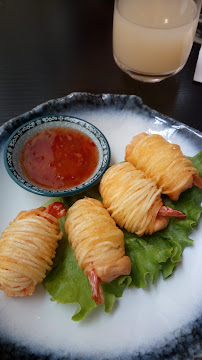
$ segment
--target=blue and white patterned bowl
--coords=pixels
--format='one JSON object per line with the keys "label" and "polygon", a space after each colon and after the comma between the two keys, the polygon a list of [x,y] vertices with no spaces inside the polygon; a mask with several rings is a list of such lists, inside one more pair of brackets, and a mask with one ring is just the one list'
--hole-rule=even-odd
{"label": "blue and white patterned bowl", "polygon": [[[67,196],[82,192],[96,184],[101,178],[103,174],[108,168],[110,160],[110,148],[107,140],[100,130],[90,123],[84,120],[70,116],[61,116],[50,115],[36,118],[22,125],[16,130],[13,133],[10,137],[5,148],[4,155],[4,163],[7,171],[11,178],[21,187],[29,191],[40,195],[52,197]],[[52,128],[55,127],[65,127],[79,130],[90,137],[97,147],[99,155],[98,164],[92,175],[84,182],[74,187],[63,189],[55,190],[44,188],[33,183],[27,178],[22,169],[20,161],[21,152],[26,141],[30,139],[35,134],[42,130]]]}

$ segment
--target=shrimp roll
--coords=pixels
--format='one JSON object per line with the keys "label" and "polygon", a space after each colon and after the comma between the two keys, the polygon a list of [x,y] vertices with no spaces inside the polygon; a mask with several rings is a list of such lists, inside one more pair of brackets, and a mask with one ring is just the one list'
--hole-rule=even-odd
{"label": "shrimp roll", "polygon": [[97,304],[104,302],[104,299],[100,282],[108,283],[115,279],[121,275],[129,275],[131,270],[131,262],[129,257],[125,256],[124,239],[123,232],[117,227],[115,222],[111,217],[100,201],[86,197],[75,202],[68,210],[65,225],[65,229],[70,243],[74,252],[78,265],[84,272],[84,274],[88,276],[92,290],[93,298]]}
{"label": "shrimp roll", "polygon": [[65,215],[66,209],[62,203],[54,203],[46,207],[42,207],[27,211],[23,211],[18,214],[14,221],[11,222],[8,227],[4,230],[0,239],[0,289],[4,291],[5,295],[10,296],[27,296],[33,293],[37,284],[42,282],[45,277],[47,271],[51,270],[52,260],[55,256],[58,242],[62,237],[62,233],[59,229],[59,225],[58,218]]}
{"label": "shrimp roll", "polygon": [[158,214],[163,204],[161,197],[161,189],[158,189],[155,183],[149,179],[145,178],[144,174],[141,170],[137,170],[130,162],[123,162],[112,166],[106,171],[101,180],[100,185],[100,191],[103,201],[104,206],[118,225],[130,232],[135,233],[139,236],[146,234],[151,234],[166,227],[169,221],[169,216],[162,216]]}
{"label": "shrimp roll", "polygon": [[182,192],[191,187],[193,184],[202,188],[202,180],[198,175],[198,170],[194,168],[192,163],[182,152],[179,145],[169,143],[161,136],[156,134],[150,135],[142,133],[133,138],[130,144],[126,146],[125,160],[129,162],[138,169],[143,171],[147,177],[152,179],[157,185],[157,187],[162,189],[162,193],[168,195],[173,201],[177,200]]}

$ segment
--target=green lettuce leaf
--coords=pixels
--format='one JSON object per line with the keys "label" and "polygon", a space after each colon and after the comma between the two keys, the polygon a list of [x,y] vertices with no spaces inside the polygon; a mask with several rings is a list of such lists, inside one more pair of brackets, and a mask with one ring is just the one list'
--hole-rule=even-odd
{"label": "green lettuce leaf", "polygon": [[[202,198],[202,189],[193,187],[182,194],[177,202],[173,202],[165,196],[163,199],[165,205],[180,210],[186,214],[186,219],[171,219],[167,228],[150,236],[139,237],[124,230],[124,234],[126,254],[131,257],[132,269],[130,276],[122,276],[108,284],[102,284],[105,300],[104,308],[106,312],[110,312],[117,298],[121,297],[123,292],[127,287],[132,286],[139,288],[147,288],[150,284],[154,284],[161,275],[165,279],[172,274],[178,264],[182,259],[182,254],[185,247],[189,246],[194,242],[189,237],[192,229],[196,227],[200,216],[202,212],[201,204]],[[92,297],[90,285],[87,276],[79,269],[71,247],[64,229],[65,217],[60,220],[60,228],[64,235],[57,250],[52,269],[44,280],[43,284],[53,300],[59,303],[77,303],[77,309],[72,318],[75,321],[83,320],[86,316],[96,305]],[[84,193],[74,196],[63,198],[56,198],[48,203],[61,200],[68,208],[77,200],[86,196],[102,200],[97,185]],[[194,157],[190,159],[199,170],[200,175],[202,176],[202,151]]]}
{"label": "green lettuce leaf", "polygon": [[137,237],[135,234],[129,233],[124,230],[125,242],[125,246],[126,254],[130,257],[132,265],[131,276],[132,280],[131,284],[137,287],[142,288],[147,288],[150,280],[154,284],[159,275],[162,268],[162,263],[166,262],[171,256],[172,248],[160,239],[156,238],[157,241],[161,241],[158,247],[155,241],[153,245],[146,236],[145,239]]}
{"label": "green lettuce leaf", "polygon": [[132,280],[130,276],[122,276],[115,280],[114,280],[110,283],[109,284],[103,283],[102,286],[104,294],[105,302],[105,312],[109,313],[112,309],[117,297],[118,298],[121,297],[124,290],[130,285]]}

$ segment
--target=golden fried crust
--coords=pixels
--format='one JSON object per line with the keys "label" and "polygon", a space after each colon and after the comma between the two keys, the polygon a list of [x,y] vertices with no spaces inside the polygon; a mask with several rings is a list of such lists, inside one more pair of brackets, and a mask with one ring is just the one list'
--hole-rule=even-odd
{"label": "golden fried crust", "polygon": [[167,194],[172,200],[178,200],[180,193],[193,186],[193,175],[198,174],[198,170],[194,168],[192,162],[184,156],[179,146],[175,144],[172,144],[167,141],[161,136],[156,134],[148,135],[145,133],[141,133],[134,137],[129,145],[126,146],[125,160],[128,161],[138,169],[143,171],[147,177],[152,179],[162,191],[163,194]]}
{"label": "golden fried crust", "polygon": [[46,218],[42,217],[44,216],[43,212],[44,208],[29,210],[20,212],[14,221],[9,224],[9,225],[2,234],[0,241],[0,287],[7,296],[22,296],[31,295],[35,288],[36,284],[40,283],[45,277],[46,271],[51,270],[52,260],[55,256],[55,251],[58,245],[58,240],[62,238],[62,234],[59,230],[59,223],[57,219],[49,214],[45,214]]}
{"label": "golden fried crust", "polygon": [[147,136],[149,135],[146,133],[141,133],[133,137],[130,143],[126,146],[125,155],[125,160],[126,162],[129,161],[129,158],[134,149],[135,146],[143,139]]}
{"label": "golden fried crust", "polygon": [[124,239],[123,233],[116,225],[114,221],[110,216],[106,209],[103,207],[102,203],[97,200],[85,197],[84,199],[81,199],[74,203],[68,211],[65,226],[65,230],[68,235],[68,239],[72,247],[79,266],[87,276],[89,270],[95,269],[96,272],[101,281],[107,283],[122,275],[129,275],[131,270],[131,262],[129,257],[125,256]]}
{"label": "golden fried crust", "polygon": [[116,164],[110,167],[103,176],[100,183],[100,192],[103,200],[103,204],[117,224],[122,228],[124,228],[130,232],[135,233],[139,236],[146,234],[150,234],[167,226],[169,219],[156,218],[159,210],[163,204],[161,197],[161,189],[157,189],[156,184],[149,179],[146,179],[143,172],[134,168],[134,166],[129,162],[123,162],[125,163]]}

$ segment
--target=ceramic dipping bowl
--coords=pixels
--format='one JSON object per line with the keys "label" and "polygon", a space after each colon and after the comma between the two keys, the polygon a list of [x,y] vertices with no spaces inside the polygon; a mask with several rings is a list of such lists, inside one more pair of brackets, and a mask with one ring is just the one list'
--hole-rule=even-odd
{"label": "ceramic dipping bowl", "polygon": [[[76,194],[84,191],[95,185],[100,179],[109,166],[110,158],[110,148],[107,140],[100,130],[90,123],[81,119],[69,116],[59,116],[51,115],[34,119],[20,126],[9,138],[4,153],[4,163],[7,171],[11,178],[20,186],[26,190],[34,193],[40,195],[52,197],[68,196]],[[45,130],[49,130],[52,128],[61,128],[77,130],[90,138],[90,141],[94,143],[98,153],[96,166],[90,176],[77,185],[65,188],[47,188],[47,186],[39,184],[32,180],[26,175],[22,165],[22,152],[26,143],[37,134]]]}

